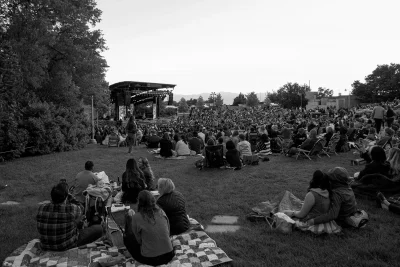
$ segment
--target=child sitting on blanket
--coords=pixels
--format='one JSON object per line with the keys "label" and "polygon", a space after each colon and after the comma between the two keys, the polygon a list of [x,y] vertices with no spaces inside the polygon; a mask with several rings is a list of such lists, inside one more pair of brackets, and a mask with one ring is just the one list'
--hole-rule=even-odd
{"label": "child sitting on blanket", "polygon": [[300,211],[286,210],[282,212],[291,217],[295,217],[306,221],[315,217],[319,215],[324,214],[329,210],[330,202],[330,197],[331,188],[328,176],[321,171],[319,170],[314,172],[312,180],[310,181],[310,185],[308,189],[308,192],[305,198],[304,203]]}

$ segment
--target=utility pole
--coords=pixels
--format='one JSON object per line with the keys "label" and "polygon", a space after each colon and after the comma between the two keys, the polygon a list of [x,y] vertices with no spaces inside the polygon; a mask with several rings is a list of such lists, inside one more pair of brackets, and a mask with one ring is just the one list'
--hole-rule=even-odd
{"label": "utility pole", "polygon": [[93,94],[91,97],[91,118],[92,134],[92,139],[90,141],[91,144],[97,144],[97,142],[94,138],[94,114],[93,99]]}

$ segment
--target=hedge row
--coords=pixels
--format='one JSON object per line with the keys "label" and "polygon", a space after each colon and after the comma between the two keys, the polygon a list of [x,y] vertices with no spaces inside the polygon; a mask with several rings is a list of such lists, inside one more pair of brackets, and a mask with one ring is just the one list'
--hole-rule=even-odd
{"label": "hedge row", "polygon": [[6,159],[10,159],[19,157],[23,155],[39,155],[79,149],[84,147],[89,142],[90,123],[83,111],[83,108],[74,110],[62,107],[58,107],[49,103],[37,101],[20,108],[11,112],[3,112],[0,116],[0,152],[0,156]]}

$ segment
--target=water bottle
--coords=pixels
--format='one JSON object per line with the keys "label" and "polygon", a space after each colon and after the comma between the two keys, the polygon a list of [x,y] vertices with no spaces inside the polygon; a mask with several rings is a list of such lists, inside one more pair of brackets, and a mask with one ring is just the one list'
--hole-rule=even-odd
{"label": "water bottle", "polygon": [[117,180],[117,184],[119,187],[120,183],[120,177],[118,175]]}

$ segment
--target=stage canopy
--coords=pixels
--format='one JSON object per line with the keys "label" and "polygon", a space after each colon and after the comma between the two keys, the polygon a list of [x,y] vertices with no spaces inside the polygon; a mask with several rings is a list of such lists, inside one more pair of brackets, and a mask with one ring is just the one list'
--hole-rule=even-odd
{"label": "stage canopy", "polygon": [[158,98],[163,100],[167,95],[172,97],[172,91],[176,85],[172,84],[153,83],[147,82],[125,81],[116,83],[109,86],[111,93],[110,95],[112,103],[119,105],[123,105],[127,106],[131,104],[135,104],[135,105],[151,101],[154,101],[154,98]]}

